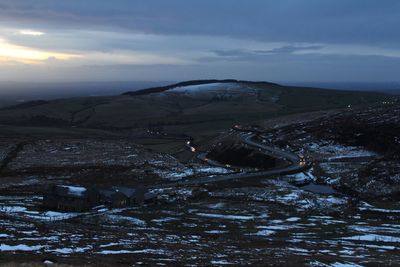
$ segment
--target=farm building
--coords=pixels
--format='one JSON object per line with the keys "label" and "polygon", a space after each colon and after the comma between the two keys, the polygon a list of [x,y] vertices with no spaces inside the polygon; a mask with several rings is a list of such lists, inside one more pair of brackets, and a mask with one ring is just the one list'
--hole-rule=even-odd
{"label": "farm building", "polygon": [[143,203],[145,198],[146,189],[141,186],[135,188],[116,186],[109,189],[105,189],[89,188],[78,186],[54,185],[48,188],[43,195],[43,207],[50,210],[67,211],[80,212],[89,210],[94,207],[100,205],[104,205],[115,208],[127,207]]}
{"label": "farm building", "polygon": [[53,210],[68,211],[79,212],[88,210],[93,207],[99,204],[100,196],[98,190],[94,189],[89,189],[84,187],[74,186],[58,185],[54,185],[49,187],[43,195],[43,206],[47,209]]}
{"label": "farm building", "polygon": [[143,204],[145,191],[144,187],[130,188],[129,187],[115,186],[110,189],[104,190],[99,190],[101,197],[102,203],[112,207],[121,207],[132,206],[136,204]]}

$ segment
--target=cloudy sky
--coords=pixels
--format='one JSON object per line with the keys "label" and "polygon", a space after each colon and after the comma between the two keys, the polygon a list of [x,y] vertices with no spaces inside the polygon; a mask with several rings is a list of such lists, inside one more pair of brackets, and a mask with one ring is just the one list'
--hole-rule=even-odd
{"label": "cloudy sky", "polygon": [[232,78],[254,80],[285,81],[352,81],[365,82],[400,81],[400,1],[396,0],[197,0],[115,0],[111,1],[85,0],[0,0],[0,81],[134,81],[181,80],[211,78]]}

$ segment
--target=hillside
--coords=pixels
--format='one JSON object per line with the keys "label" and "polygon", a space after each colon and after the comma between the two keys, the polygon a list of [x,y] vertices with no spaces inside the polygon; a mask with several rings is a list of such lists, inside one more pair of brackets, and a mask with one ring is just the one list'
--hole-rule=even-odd
{"label": "hillside", "polygon": [[[299,262],[327,260],[348,259],[349,253],[374,263],[381,263],[383,246],[398,263],[397,246],[399,242],[399,139],[399,102],[392,96],[381,94],[288,87],[262,82],[214,81],[189,82],[110,97],[77,98],[31,102],[0,109],[0,128],[0,215],[3,238],[1,262],[19,259],[40,262],[47,258],[53,262],[81,265],[83,252],[88,262],[100,261],[111,267],[120,262],[132,265],[139,255],[141,261],[173,260],[183,265],[180,259],[189,259],[194,252],[203,265],[210,265],[207,257],[215,254],[215,248],[227,243],[233,246],[224,254],[235,266],[244,262],[259,266],[260,256],[273,252],[283,258],[293,257]],[[83,213],[59,207],[55,211],[43,205],[47,186],[52,184],[84,189],[97,188],[105,190],[118,186],[138,188],[147,187],[149,199],[146,203],[129,206],[97,205]],[[369,241],[364,251],[358,249],[363,239]],[[301,154],[310,165],[305,166]],[[294,155],[293,163],[287,155]],[[279,257],[276,265],[282,264]],[[75,201],[68,197],[68,203]]]}
{"label": "hillside", "polygon": [[53,128],[77,131],[84,128],[112,131],[129,130],[150,130],[180,134],[196,135],[200,132],[215,132],[228,127],[235,123],[252,123],[276,116],[310,111],[331,109],[357,105],[370,104],[388,99],[388,95],[377,93],[327,90],[302,87],[291,87],[265,82],[252,82],[232,80],[204,80],[184,82],[163,87],[158,87],[137,91],[115,96],[99,97],[84,97],[54,100],[50,101],[35,101],[0,109],[0,124],[8,127],[20,127],[9,132],[13,134],[24,131],[24,127],[46,128],[46,132]]}

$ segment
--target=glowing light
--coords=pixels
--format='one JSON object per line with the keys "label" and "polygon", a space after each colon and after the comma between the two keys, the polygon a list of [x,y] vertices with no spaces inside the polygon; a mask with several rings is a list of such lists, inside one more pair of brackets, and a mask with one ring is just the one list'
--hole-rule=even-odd
{"label": "glowing light", "polygon": [[17,32],[22,35],[38,36],[41,36],[45,34],[44,32],[29,30],[21,30]]}
{"label": "glowing light", "polygon": [[27,64],[40,64],[49,59],[66,60],[77,58],[81,58],[82,56],[74,54],[61,53],[41,50],[36,49],[22,46],[15,45],[11,44],[4,40],[0,38],[0,62],[15,62]]}

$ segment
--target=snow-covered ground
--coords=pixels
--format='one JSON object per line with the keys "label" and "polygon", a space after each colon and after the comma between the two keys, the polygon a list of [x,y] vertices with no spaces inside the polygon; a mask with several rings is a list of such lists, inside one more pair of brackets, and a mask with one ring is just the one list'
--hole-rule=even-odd
{"label": "snow-covered ground", "polygon": [[369,157],[374,157],[378,155],[375,152],[369,151],[361,147],[349,146],[345,146],[340,144],[336,144],[332,142],[324,141],[319,142],[321,143],[309,143],[308,148],[311,151],[316,152],[320,154],[325,154],[329,155],[329,160],[334,160],[350,158]]}
{"label": "snow-covered ground", "polygon": [[154,170],[154,173],[158,174],[161,177],[168,180],[173,181],[182,180],[180,179],[186,178],[197,175],[212,175],[232,173],[233,171],[225,168],[219,167],[204,166],[200,165],[196,165],[190,168],[185,166],[181,166],[173,168],[169,168]]}
{"label": "snow-covered ground", "polygon": [[[28,216],[33,208],[34,199],[3,197],[0,201],[3,207],[9,207],[7,214],[0,222],[0,253],[44,253],[67,257],[71,255],[106,255],[110,257],[121,255],[140,255],[141,261],[157,263],[174,262],[183,257],[193,263],[200,262],[227,262],[237,265],[244,263],[256,263],[260,255],[267,255],[273,250],[275,257],[283,259],[289,255],[300,256],[310,262],[316,262],[315,255],[321,255],[320,263],[330,265],[322,259],[331,259],[330,262],[344,263],[351,262],[361,265],[371,262],[385,262],[387,252],[393,257],[400,241],[400,223],[398,209],[383,209],[362,201],[352,213],[339,213],[347,210],[347,199],[342,197],[320,195],[302,190],[283,181],[265,180],[265,187],[236,190],[218,190],[210,193],[209,197],[171,204],[117,209],[103,209],[97,213],[84,214],[75,218],[73,223],[48,222],[50,227],[45,227],[32,221],[13,220],[11,214],[16,214]],[[188,197],[192,195],[191,190],[183,188],[176,194]],[[225,249],[215,253],[215,247],[221,247]],[[59,214],[51,213],[46,215],[52,217]],[[91,231],[93,225],[96,225],[95,232]]]}
{"label": "snow-covered ground", "polygon": [[169,90],[166,92],[200,92],[211,91],[228,90],[237,89],[242,87],[238,84],[232,83],[207,83],[209,84],[194,85],[177,87]]}
{"label": "snow-covered ground", "polygon": [[282,178],[290,183],[297,185],[306,184],[306,183],[315,182],[315,178],[313,174],[313,170],[312,169],[306,172],[297,173],[292,175],[287,175]]}

